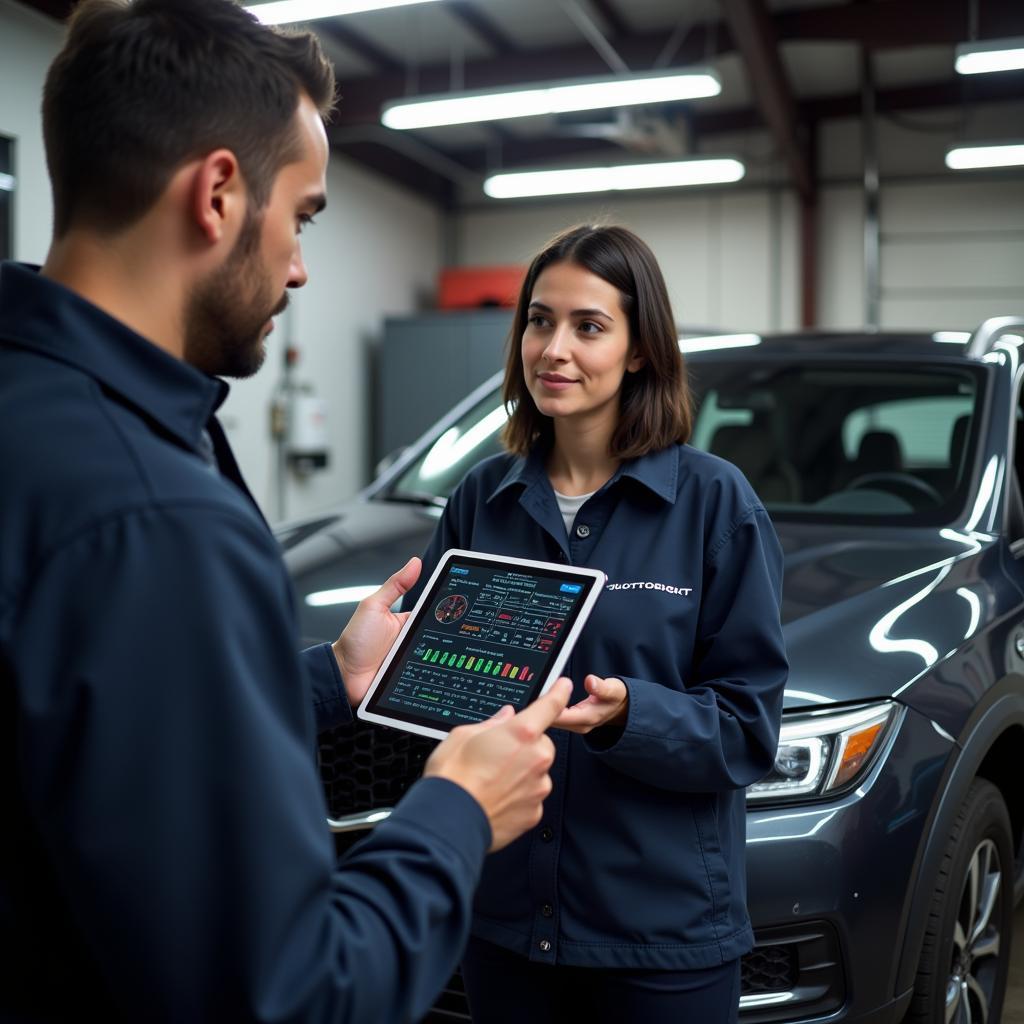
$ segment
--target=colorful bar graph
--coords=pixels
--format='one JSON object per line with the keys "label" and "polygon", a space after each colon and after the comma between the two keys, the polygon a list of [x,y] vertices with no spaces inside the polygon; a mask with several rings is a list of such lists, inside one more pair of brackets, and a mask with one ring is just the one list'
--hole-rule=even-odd
{"label": "colorful bar graph", "polygon": [[451,668],[474,671],[483,675],[491,675],[509,679],[517,679],[521,682],[527,682],[535,679],[535,673],[526,666],[517,666],[499,659],[488,659],[481,656],[472,656],[427,648],[421,656],[421,662],[434,663]]}

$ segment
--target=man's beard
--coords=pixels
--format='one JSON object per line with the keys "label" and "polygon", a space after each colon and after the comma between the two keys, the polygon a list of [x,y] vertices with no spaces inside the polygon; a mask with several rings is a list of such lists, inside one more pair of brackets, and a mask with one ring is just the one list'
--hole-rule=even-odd
{"label": "man's beard", "polygon": [[259,259],[259,252],[262,218],[249,210],[234,248],[222,266],[206,281],[198,285],[189,298],[185,322],[185,360],[209,375],[243,378],[251,376],[261,367],[266,355],[263,333],[267,321],[284,310],[289,302],[287,292],[275,303],[271,284]]}

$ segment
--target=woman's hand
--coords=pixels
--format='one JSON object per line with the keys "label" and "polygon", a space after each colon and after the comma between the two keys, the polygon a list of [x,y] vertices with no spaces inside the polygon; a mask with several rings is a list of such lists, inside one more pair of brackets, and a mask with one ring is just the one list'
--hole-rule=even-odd
{"label": "woman's hand", "polygon": [[628,691],[624,682],[617,677],[601,678],[595,675],[588,675],[583,682],[588,694],[587,698],[565,709],[553,723],[553,727],[585,735],[601,725],[624,725],[628,711]]}
{"label": "woman's hand", "polygon": [[391,576],[379,590],[359,603],[357,610],[333,647],[349,702],[354,707],[360,704],[384,658],[408,617],[409,612],[397,613],[391,609],[418,580],[422,562],[417,558],[412,558],[403,568]]}

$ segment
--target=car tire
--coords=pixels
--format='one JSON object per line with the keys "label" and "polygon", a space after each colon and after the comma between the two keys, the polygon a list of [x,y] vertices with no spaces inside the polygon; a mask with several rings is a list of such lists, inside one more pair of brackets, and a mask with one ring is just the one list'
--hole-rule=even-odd
{"label": "car tire", "polygon": [[996,1024],[1000,1020],[1008,973],[1013,914],[1013,849],[1011,825],[1006,805],[998,788],[984,779],[974,780],[951,829],[933,892],[911,1006],[904,1021],[908,1024]]}

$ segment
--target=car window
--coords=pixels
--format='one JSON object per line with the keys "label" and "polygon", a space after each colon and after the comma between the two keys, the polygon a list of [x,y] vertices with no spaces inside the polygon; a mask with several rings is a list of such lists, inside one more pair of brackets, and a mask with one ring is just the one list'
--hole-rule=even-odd
{"label": "car window", "polygon": [[866,433],[879,430],[891,432],[899,441],[905,466],[917,468],[949,468],[954,428],[961,416],[970,417],[974,398],[969,394],[950,397],[923,396],[871,405],[857,410],[850,415],[843,424],[844,453],[849,460],[854,460]]}
{"label": "car window", "polygon": [[742,408],[721,408],[718,402],[718,392],[712,388],[703,398],[694,427],[691,443],[696,447],[706,450],[711,439],[719,427],[734,425],[744,427],[751,425],[754,418],[754,410]]}
{"label": "car window", "polygon": [[772,515],[859,521],[949,522],[964,505],[975,411],[979,406],[981,379],[973,369],[943,369],[885,364],[761,365],[745,362],[690,364],[699,406],[692,443],[739,466]]}
{"label": "car window", "polygon": [[391,490],[391,496],[401,498],[431,497],[445,499],[473,466],[484,459],[501,451],[499,434],[507,419],[498,389],[487,396],[433,442],[419,458],[414,461]]}
{"label": "car window", "polygon": [[[915,366],[852,364],[797,365],[767,362],[691,360],[690,371],[697,411],[690,443],[738,465],[772,515],[831,520],[920,523],[949,522],[964,504],[975,420],[984,379],[972,368],[939,369]],[[399,500],[444,500],[475,463],[500,451],[499,434],[506,418],[497,388],[424,449],[384,495]]]}

